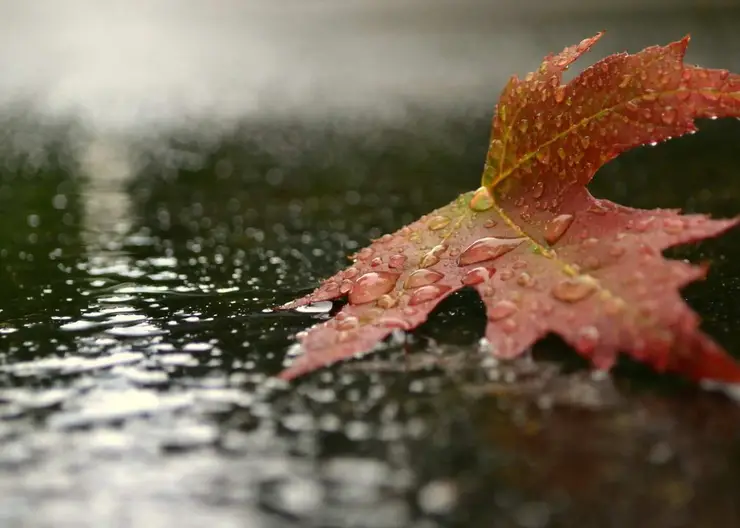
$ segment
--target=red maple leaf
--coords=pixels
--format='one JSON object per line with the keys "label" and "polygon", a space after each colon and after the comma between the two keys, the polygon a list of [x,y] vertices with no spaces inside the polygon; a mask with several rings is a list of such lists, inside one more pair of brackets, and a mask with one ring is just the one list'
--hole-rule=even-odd
{"label": "red maple leaf", "polygon": [[681,215],[677,210],[640,210],[594,198],[585,187],[600,167],[626,149],[693,132],[695,117],[740,116],[740,75],[682,64],[689,37],[662,47],[650,47],[638,53],[612,55],[585,70],[567,85],[560,84],[563,71],[601,37],[601,33],[544,60],[539,69],[522,80],[513,76],[503,91],[493,119],[492,136],[480,189],[462,196],[391,235],[385,235],[353,256],[355,264],[323,282],[313,293],[280,307],[286,309],[347,295],[349,301],[336,316],[299,335],[303,353],[280,375],[285,380],[368,350],[395,329],[409,330],[421,324],[441,300],[465,286],[474,286],[486,305],[488,321],[485,334],[496,357],[515,357],[545,335],[553,331],[603,370],[612,366],[620,350],[661,370],[671,370],[697,380],[740,381],[740,367],[710,338],[698,330],[699,318],[680,298],[679,288],[706,275],[706,268],[663,258],[661,251],[669,247],[717,235],[735,225],[737,220],[713,220],[703,215]]}

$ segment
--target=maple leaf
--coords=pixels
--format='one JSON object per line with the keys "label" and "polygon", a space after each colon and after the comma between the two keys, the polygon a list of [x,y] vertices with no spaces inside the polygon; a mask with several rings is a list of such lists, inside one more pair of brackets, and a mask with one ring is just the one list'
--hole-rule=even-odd
{"label": "maple leaf", "polygon": [[504,89],[494,115],[491,140],[480,187],[394,233],[382,237],[353,256],[355,264],[323,282],[313,293],[280,307],[286,309],[348,295],[349,302],[334,317],[298,335],[303,353],[279,376],[288,379],[366,351],[396,329],[409,330],[421,324],[440,301],[466,285],[475,288],[485,304],[488,318],[485,334],[496,357],[515,357],[551,331],[557,334],[600,369],[610,369],[621,350],[659,370],[670,370],[697,380],[740,381],[740,367],[710,338],[699,331],[699,317],[683,302],[678,289],[706,275],[706,267],[663,258],[663,249],[717,235],[735,225],[737,220],[713,220],[704,215],[682,215],[674,209],[639,210],[592,197],[585,188],[599,168],[624,150],[693,132],[696,117],[740,116],[740,77],[723,70],[704,69],[682,63],[689,38],[663,46],[650,47],[636,54],[614,54],[583,71],[568,84],[561,84],[561,73],[600,38],[601,33],[545,59],[539,69],[522,80],[513,76]]}

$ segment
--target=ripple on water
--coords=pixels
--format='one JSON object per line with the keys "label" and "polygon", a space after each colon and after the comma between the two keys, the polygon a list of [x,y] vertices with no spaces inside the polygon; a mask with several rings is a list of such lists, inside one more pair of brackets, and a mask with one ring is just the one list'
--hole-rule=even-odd
{"label": "ripple on water", "polygon": [[12,373],[21,376],[40,376],[52,372],[67,374],[86,372],[139,362],[145,358],[144,354],[140,352],[123,351],[93,358],[74,355],[62,357],[43,358],[24,362],[18,362],[7,365],[0,366],[0,371]]}
{"label": "ripple on water", "polygon": [[314,314],[322,314],[329,313],[333,307],[333,303],[330,301],[320,301],[295,308],[295,312],[301,313]]}
{"label": "ripple on water", "polygon": [[147,389],[132,388],[128,389],[108,389],[99,388],[88,392],[82,397],[75,399],[74,404],[70,408],[49,417],[49,427],[56,428],[81,427],[116,422],[138,416],[150,416],[184,409],[192,405],[194,400],[192,394],[185,393],[179,394],[169,394]]}
{"label": "ripple on water", "polygon": [[166,333],[166,331],[151,323],[142,323],[130,326],[113,327],[105,330],[106,333],[117,337],[142,338],[143,337],[152,337]]}

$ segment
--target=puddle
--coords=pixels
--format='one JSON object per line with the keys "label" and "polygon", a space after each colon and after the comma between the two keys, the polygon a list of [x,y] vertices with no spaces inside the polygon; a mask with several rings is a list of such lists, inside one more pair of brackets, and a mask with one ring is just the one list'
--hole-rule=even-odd
{"label": "puddle", "polygon": [[[395,334],[378,353],[319,372],[289,386],[272,378],[295,351],[293,335],[329,315],[332,303],[318,303],[290,313],[272,311],[346,264],[347,254],[475,186],[486,147],[491,95],[514,69],[523,74],[545,50],[578,40],[603,24],[564,21],[549,33],[522,26],[515,31],[523,45],[519,55],[479,64],[487,32],[450,31],[451,38],[417,29],[409,53],[340,86],[372,107],[382,98],[396,121],[343,119],[321,107],[312,118],[287,114],[251,120],[247,102],[217,91],[225,76],[203,85],[202,100],[224,103],[211,111],[194,104],[201,121],[168,120],[191,102],[188,97],[152,115],[155,143],[102,131],[141,94],[133,91],[100,120],[58,125],[64,82],[53,83],[54,98],[24,119],[9,114],[0,185],[0,524],[4,526],[156,526],[430,528],[439,526],[524,528],[613,526],[656,527],[724,526],[739,523],[737,454],[740,443],[740,408],[727,398],[625,365],[614,378],[591,375],[561,344],[549,341],[535,348],[533,361],[495,362],[478,342],[485,317],[474,295],[455,295],[419,331]],[[703,124],[701,134],[622,157],[599,174],[593,192],[634,206],[677,207],[724,216],[737,215],[740,123],[721,121]],[[740,238],[734,233],[675,253],[676,257],[713,263],[707,282],[685,289],[686,298],[702,314],[707,331],[734,353],[738,348]],[[696,56],[713,66],[727,66],[739,44],[731,15],[713,13],[695,31]],[[614,24],[615,47],[639,46],[682,35],[696,19],[677,14],[661,24],[620,18]],[[399,81],[415,88],[409,93],[381,76],[410,67],[414,53],[453,65],[459,79],[444,83],[420,66]],[[348,52],[386,37],[370,21]],[[236,110],[239,127],[214,125],[220,110]],[[107,108],[95,90],[90,109]],[[398,98],[417,102],[399,112]],[[87,92],[71,89],[72,104]],[[441,102],[460,97],[459,107]]]}

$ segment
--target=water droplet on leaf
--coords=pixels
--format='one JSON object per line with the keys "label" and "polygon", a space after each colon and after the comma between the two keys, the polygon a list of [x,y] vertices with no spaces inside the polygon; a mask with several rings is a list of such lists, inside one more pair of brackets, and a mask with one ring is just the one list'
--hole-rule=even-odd
{"label": "water droplet on leaf", "polygon": [[574,221],[574,215],[570,214],[561,214],[552,219],[546,224],[544,232],[544,238],[549,245],[552,245],[562,238],[562,237]]}
{"label": "water droplet on leaf", "polygon": [[421,269],[415,271],[410,275],[407,278],[404,284],[404,288],[411,289],[417,288],[435,283],[442,279],[444,276],[443,274],[433,270]]}
{"label": "water droplet on leaf", "polygon": [[458,261],[458,266],[464,266],[498,258],[519,246],[524,240],[524,238],[507,238],[487,237],[478,240],[466,248],[459,256]]}
{"label": "water droplet on leaf", "polygon": [[535,156],[538,161],[543,164],[547,164],[549,161],[549,148],[545,146],[543,146],[536,152]]}
{"label": "water droplet on leaf", "polygon": [[500,327],[504,332],[509,334],[513,333],[517,330],[519,326],[516,320],[512,319],[506,319],[501,322]]}
{"label": "water droplet on leaf", "polygon": [[663,230],[668,234],[676,235],[682,232],[684,228],[684,222],[679,218],[667,218],[663,220]]}
{"label": "water droplet on leaf", "polygon": [[648,217],[639,219],[634,222],[633,227],[636,231],[643,232],[647,231],[655,220],[655,216],[650,216]]}
{"label": "water droplet on leaf", "polygon": [[491,276],[495,273],[495,268],[476,267],[470,270],[463,276],[461,280],[462,284],[467,286],[471,286],[483,283]]}
{"label": "water droplet on leaf", "polygon": [[485,211],[493,207],[494,202],[493,198],[488,190],[484,187],[480,187],[474,194],[469,203],[469,207],[474,211],[480,212]]}
{"label": "water droplet on leaf", "polygon": [[517,305],[510,301],[506,300],[495,302],[489,309],[487,316],[489,320],[496,321],[504,319],[511,316],[518,311]]}
{"label": "water droplet on leaf", "polygon": [[511,279],[514,275],[513,271],[509,269],[505,269],[501,271],[499,275],[499,279],[502,281],[507,281]]}
{"label": "water droplet on leaf", "polygon": [[600,334],[597,328],[589,325],[579,329],[575,339],[574,346],[577,351],[582,354],[589,354],[593,352],[598,344],[600,338]]}
{"label": "water droplet on leaf", "polygon": [[409,306],[413,306],[425,303],[436,299],[452,289],[448,286],[434,284],[432,285],[424,286],[414,291],[409,300]]}
{"label": "water droplet on leaf", "polygon": [[670,107],[666,107],[661,115],[661,119],[665,125],[672,125],[675,121],[677,113],[674,109]]}
{"label": "water droplet on leaf", "polygon": [[363,275],[357,279],[349,295],[349,302],[352,304],[362,304],[374,301],[381,296],[390,292],[394,287],[398,279],[399,274],[388,272],[370,272]]}
{"label": "water droplet on leaf", "polygon": [[596,290],[596,284],[594,280],[588,277],[579,276],[572,278],[563,280],[554,286],[551,292],[554,297],[561,301],[572,303],[580,301],[586,298]]}
{"label": "water droplet on leaf", "polygon": [[399,269],[403,267],[407,259],[405,255],[397,254],[389,257],[389,264],[388,264],[390,268]]}
{"label": "water droplet on leaf", "polygon": [[398,302],[397,298],[391,295],[386,294],[379,297],[377,301],[377,306],[383,309],[389,309],[395,307]]}
{"label": "water droplet on leaf", "polygon": [[427,268],[436,265],[440,260],[440,255],[446,251],[447,247],[440,244],[431,249],[429,252],[424,255],[420,261],[419,266],[421,268]]}
{"label": "water droplet on leaf", "polygon": [[555,100],[557,103],[561,103],[564,101],[566,88],[562,85],[555,88],[554,96]]}
{"label": "water droplet on leaf", "polygon": [[431,218],[428,224],[428,229],[434,231],[442,229],[447,226],[451,222],[450,218],[446,216],[439,215]]}
{"label": "water droplet on leaf", "polygon": [[522,272],[517,278],[517,285],[524,287],[530,287],[535,284],[535,280],[530,274],[526,272]]}
{"label": "water droplet on leaf", "polygon": [[402,319],[393,317],[382,317],[376,324],[381,327],[406,330],[410,329],[412,326],[410,323]]}
{"label": "water droplet on leaf", "polygon": [[356,317],[352,316],[348,316],[340,320],[338,320],[336,324],[336,328],[341,331],[346,331],[353,330],[359,326],[359,321]]}
{"label": "water droplet on leaf", "polygon": [[356,257],[357,259],[362,261],[367,260],[373,255],[374,250],[369,247],[365,247],[367,248],[364,248],[358,252]]}
{"label": "water droplet on leaf", "polygon": [[351,291],[354,285],[354,283],[350,280],[346,279],[344,280],[343,280],[339,288],[340,293],[345,294]]}

